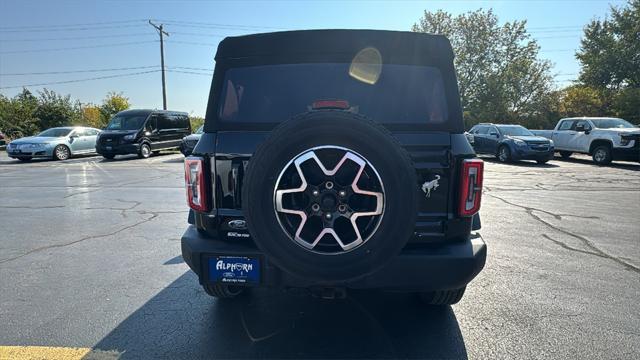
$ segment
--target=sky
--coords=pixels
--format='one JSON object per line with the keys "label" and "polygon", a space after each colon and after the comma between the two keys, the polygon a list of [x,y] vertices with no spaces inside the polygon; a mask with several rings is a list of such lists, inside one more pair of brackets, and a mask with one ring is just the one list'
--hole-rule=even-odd
{"label": "sky", "polygon": [[478,9],[493,9],[501,21],[526,20],[528,30],[541,46],[540,57],[552,61],[557,86],[567,85],[578,76],[579,64],[574,56],[579,44],[583,26],[593,19],[606,17],[610,5],[623,6],[626,1],[546,1],[333,1],[156,1],[112,0],[106,1],[0,0],[0,93],[10,97],[18,93],[23,85],[42,84],[28,87],[31,91],[47,88],[87,103],[99,104],[109,91],[123,92],[134,108],[162,108],[159,38],[155,29],[147,23],[148,18],[163,24],[169,35],[165,43],[165,65],[167,69],[167,108],[201,116],[205,114],[217,43],[226,36],[285,30],[337,28],[409,30],[425,11],[442,9],[455,15]]}

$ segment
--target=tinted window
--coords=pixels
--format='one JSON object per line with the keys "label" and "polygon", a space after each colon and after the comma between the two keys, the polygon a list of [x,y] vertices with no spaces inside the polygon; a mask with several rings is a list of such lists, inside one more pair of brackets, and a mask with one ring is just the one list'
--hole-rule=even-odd
{"label": "tinted window", "polygon": [[44,137],[63,137],[68,136],[72,129],[58,128],[53,128],[44,131],[37,135],[37,136]]}
{"label": "tinted window", "polygon": [[351,109],[383,123],[426,123],[437,124],[446,122],[449,117],[441,71],[435,67],[391,64],[381,65],[379,76],[373,81],[365,81],[350,72],[350,63],[313,63],[311,64],[287,64],[234,68],[226,71],[219,111],[219,118],[223,121],[253,123],[278,123],[309,110],[314,102],[321,100],[346,100]]}
{"label": "tinted window", "polygon": [[146,114],[118,114],[113,117],[105,129],[109,130],[136,130],[141,129],[148,115]]}
{"label": "tinted window", "polygon": [[148,120],[145,126],[145,130],[150,131],[156,130],[157,128],[157,120],[158,116],[156,115],[152,115]]}
{"label": "tinted window", "polygon": [[479,126],[477,130],[476,129],[476,134],[484,135],[482,134],[488,134],[489,127],[485,126]]}
{"label": "tinted window", "polygon": [[178,127],[183,129],[187,129],[190,128],[190,123],[189,119],[187,115],[179,115],[177,116],[178,120]]}
{"label": "tinted window", "polygon": [[165,129],[170,129],[174,127],[172,121],[172,119],[166,114],[159,114],[157,118],[157,123],[158,129],[162,130]]}
{"label": "tinted window", "polygon": [[500,126],[498,128],[503,135],[516,136],[534,136],[529,130],[521,126]]}
{"label": "tinted window", "polygon": [[564,120],[560,125],[559,130],[569,130],[572,126],[574,122],[575,121],[569,120]]}
{"label": "tinted window", "polygon": [[575,130],[579,127],[581,127],[585,129],[591,129],[591,127],[589,123],[587,121],[583,120],[578,120],[580,121],[575,121],[573,126],[571,130]]}

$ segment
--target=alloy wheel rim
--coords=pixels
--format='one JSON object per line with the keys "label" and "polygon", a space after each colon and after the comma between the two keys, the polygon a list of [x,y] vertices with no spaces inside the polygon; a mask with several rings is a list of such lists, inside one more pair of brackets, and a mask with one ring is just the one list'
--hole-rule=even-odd
{"label": "alloy wheel rim", "polygon": [[354,151],[343,147],[328,145],[309,149],[295,156],[284,168],[279,175],[273,194],[275,214],[282,229],[291,240],[311,252],[327,255],[349,252],[365,244],[375,233],[384,215],[385,203],[384,185],[377,171],[368,160]]}
{"label": "alloy wheel rim", "polygon": [[502,147],[500,151],[500,156],[499,156],[501,161],[506,161],[507,157],[507,152],[506,148]]}
{"label": "alloy wheel rim", "polygon": [[606,155],[605,154],[605,151],[601,149],[599,149],[598,151],[597,149],[595,156],[596,160],[600,162],[605,160]]}
{"label": "alloy wheel rim", "polygon": [[66,148],[62,146],[57,148],[56,149],[56,156],[61,160],[65,160],[68,156],[68,152]]}
{"label": "alloy wheel rim", "polygon": [[149,146],[143,146],[142,149],[142,153],[144,157],[148,157],[150,152],[149,148],[147,147]]}

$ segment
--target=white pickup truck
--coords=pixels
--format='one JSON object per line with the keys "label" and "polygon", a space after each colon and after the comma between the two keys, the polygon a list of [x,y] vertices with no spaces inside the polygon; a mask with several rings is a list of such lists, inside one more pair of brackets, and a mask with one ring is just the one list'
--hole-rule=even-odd
{"label": "white pickup truck", "polygon": [[559,152],[563,158],[568,158],[573,153],[590,154],[597,165],[604,165],[609,163],[613,160],[640,161],[640,129],[625,120],[617,118],[591,117],[582,117],[580,118],[566,118],[559,120],[554,130],[533,130],[533,134],[553,140],[555,144],[555,150]]}

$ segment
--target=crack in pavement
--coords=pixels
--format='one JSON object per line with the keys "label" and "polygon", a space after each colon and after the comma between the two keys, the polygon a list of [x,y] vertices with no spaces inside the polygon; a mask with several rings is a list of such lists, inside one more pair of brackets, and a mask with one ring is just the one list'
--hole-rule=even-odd
{"label": "crack in pavement", "polygon": [[125,231],[153,220],[159,216],[158,214],[153,214],[148,218],[135,223],[124,227],[110,233],[97,235],[92,235],[66,243],[49,245],[35,248],[24,253],[7,259],[0,260],[0,264],[2,264],[19,259],[34,253],[49,249],[56,248],[60,248],[72,245],[88,240],[102,238],[115,235],[121,232]]}
{"label": "crack in pavement", "polygon": [[552,216],[558,220],[562,220],[562,217],[572,217],[586,219],[600,219],[600,217],[594,216],[584,216],[571,214],[561,213],[556,213],[549,211],[541,209],[517,204],[509,201],[496,195],[487,193],[487,195],[498,199],[510,205],[521,208],[527,211],[535,211],[543,213]]}
{"label": "crack in pavement", "polygon": [[592,252],[572,247],[561,241],[552,238],[548,235],[543,233],[542,236],[543,237],[553,242],[567,250],[574,251],[582,253],[596,256],[606,258],[608,258],[600,253]]}
{"label": "crack in pavement", "polygon": [[[640,268],[613,255],[607,253],[595,245],[592,241],[585,237],[574,233],[569,230],[563,228],[550,223],[546,221],[534,213],[534,211],[539,211],[554,216],[554,214],[547,211],[537,209],[517,204],[507,201],[507,200],[495,195],[487,193],[487,195],[502,201],[507,204],[523,209],[529,215],[534,219],[552,229],[579,240],[587,247],[597,254],[591,254],[611,260],[621,265],[627,269],[640,274]],[[562,219],[557,217],[556,217],[556,219]]]}

